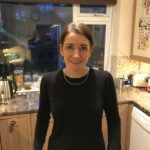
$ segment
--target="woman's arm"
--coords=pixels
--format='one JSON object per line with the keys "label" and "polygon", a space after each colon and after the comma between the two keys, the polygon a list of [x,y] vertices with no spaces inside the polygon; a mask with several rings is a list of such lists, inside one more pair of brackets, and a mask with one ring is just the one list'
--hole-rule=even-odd
{"label": "woman's arm", "polygon": [[45,139],[48,127],[50,118],[50,103],[48,93],[48,82],[46,77],[44,76],[42,79],[40,89],[40,101],[39,108],[37,116],[36,127],[35,127],[34,144],[34,150],[42,150],[42,149]]}
{"label": "woman's arm", "polygon": [[108,128],[108,145],[107,149],[110,150],[121,150],[121,125],[119,113],[118,108],[116,92],[114,81],[112,75],[109,73],[108,72],[106,79],[105,89],[106,93],[105,94],[105,98],[106,98],[104,103],[104,107],[106,115]]}

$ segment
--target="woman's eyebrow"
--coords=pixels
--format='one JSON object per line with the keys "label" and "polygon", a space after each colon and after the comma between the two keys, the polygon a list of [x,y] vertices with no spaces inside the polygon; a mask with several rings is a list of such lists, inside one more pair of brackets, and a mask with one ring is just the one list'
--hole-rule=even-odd
{"label": "woman's eyebrow", "polygon": [[66,43],[63,45],[74,45],[71,43]]}
{"label": "woman's eyebrow", "polygon": [[80,44],[80,46],[84,46],[88,47],[88,45],[86,44]]}
{"label": "woman's eyebrow", "polygon": [[[73,46],[75,44],[71,43],[66,43],[63,45],[68,46],[68,45],[71,46],[69,45]],[[81,44],[79,46],[89,47],[88,46],[87,44]]]}

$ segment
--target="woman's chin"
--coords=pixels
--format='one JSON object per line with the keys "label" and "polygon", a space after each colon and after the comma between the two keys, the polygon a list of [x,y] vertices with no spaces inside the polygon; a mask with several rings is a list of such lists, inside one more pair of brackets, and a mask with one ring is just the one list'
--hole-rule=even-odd
{"label": "woman's chin", "polygon": [[81,70],[85,68],[85,65],[82,63],[71,63],[73,62],[69,63],[66,65],[66,68],[70,68],[72,71],[72,69],[75,70]]}
{"label": "woman's chin", "polygon": [[80,63],[78,64],[73,64],[73,63],[69,65],[68,68],[75,70],[79,70],[83,68],[83,67]]}
{"label": "woman's chin", "polygon": [[79,71],[84,70],[85,67],[82,65],[75,65],[71,68],[73,68],[73,70]]}

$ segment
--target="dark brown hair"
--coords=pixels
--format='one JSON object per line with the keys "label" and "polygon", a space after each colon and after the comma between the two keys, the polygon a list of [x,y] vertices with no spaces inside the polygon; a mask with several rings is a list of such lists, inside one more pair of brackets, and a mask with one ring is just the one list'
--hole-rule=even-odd
{"label": "dark brown hair", "polygon": [[66,25],[62,31],[61,36],[60,43],[63,45],[65,38],[66,37],[68,33],[72,32],[84,35],[89,41],[92,47],[94,45],[93,34],[91,30],[86,24],[82,23],[71,23],[67,25]]}

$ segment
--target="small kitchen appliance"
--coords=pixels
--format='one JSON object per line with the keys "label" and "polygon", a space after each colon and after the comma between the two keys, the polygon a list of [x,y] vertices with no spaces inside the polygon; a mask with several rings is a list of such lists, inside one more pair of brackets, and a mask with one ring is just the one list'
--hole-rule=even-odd
{"label": "small kitchen appliance", "polygon": [[[7,64],[0,64],[0,99],[3,100],[12,98],[14,94],[15,94],[17,90],[17,86],[15,81],[13,72],[14,68],[14,65],[9,63]],[[12,80],[8,79],[7,76],[9,76],[12,75]]]}
{"label": "small kitchen appliance", "polygon": [[148,81],[150,78],[150,74],[146,74],[138,73],[139,74],[135,74],[132,79],[132,86],[139,87],[148,87],[149,86]]}

